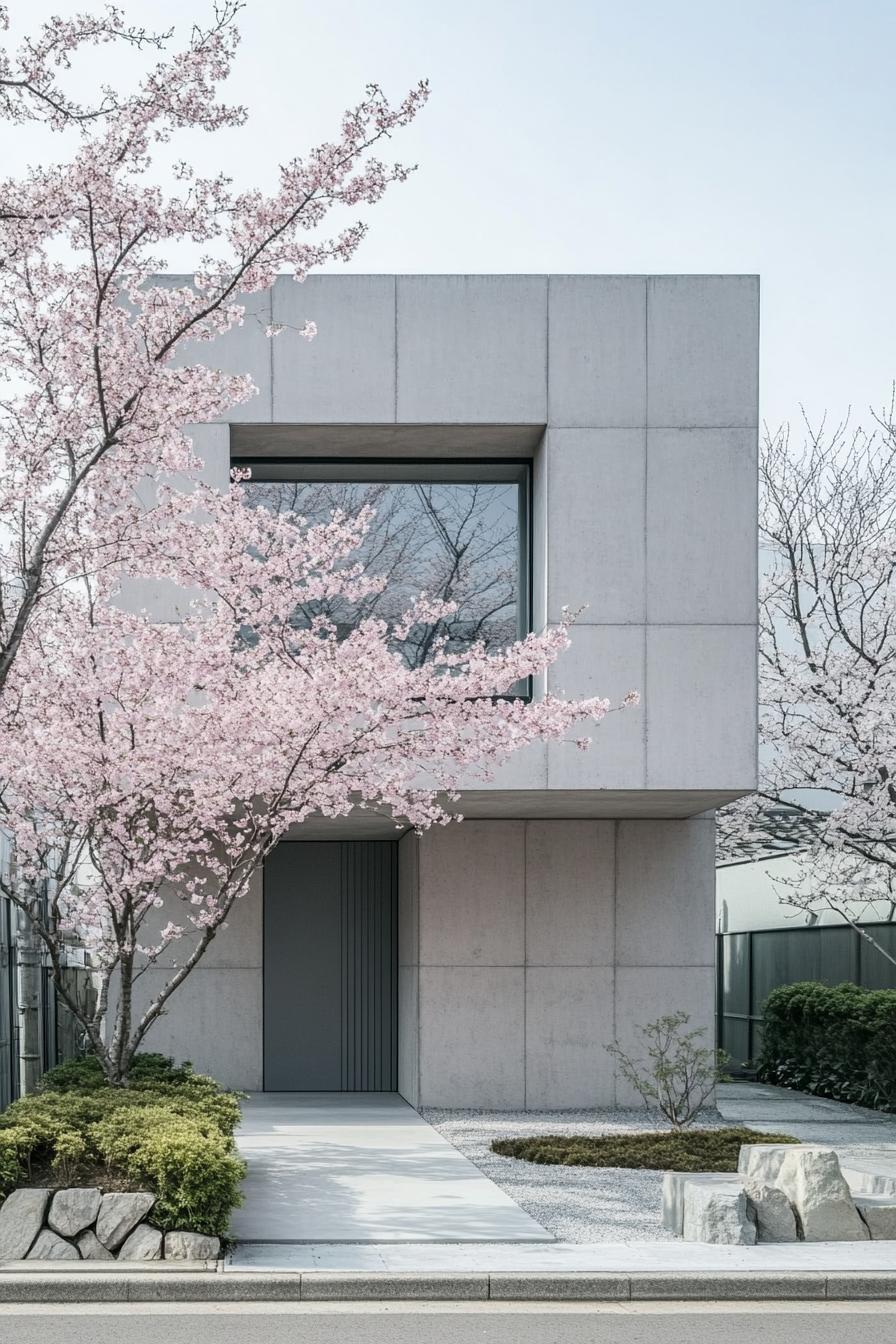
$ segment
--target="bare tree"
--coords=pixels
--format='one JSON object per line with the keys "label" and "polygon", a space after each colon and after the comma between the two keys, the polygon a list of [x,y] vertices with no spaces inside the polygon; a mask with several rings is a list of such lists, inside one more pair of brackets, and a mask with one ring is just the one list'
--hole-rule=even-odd
{"label": "bare tree", "polygon": [[[797,858],[797,875],[781,888],[782,899],[802,910],[832,909],[855,927],[862,918],[891,916],[896,888],[896,452],[896,426],[892,401],[889,410],[875,416],[872,430],[805,426],[804,442],[795,448],[788,426],[765,436],[760,455],[760,541],[764,560],[760,604],[759,674],[760,696],[760,789],[756,796],[720,813],[721,852],[727,856],[761,836],[784,840],[794,815],[801,817],[804,844]],[[875,943],[889,961],[895,958]]]}

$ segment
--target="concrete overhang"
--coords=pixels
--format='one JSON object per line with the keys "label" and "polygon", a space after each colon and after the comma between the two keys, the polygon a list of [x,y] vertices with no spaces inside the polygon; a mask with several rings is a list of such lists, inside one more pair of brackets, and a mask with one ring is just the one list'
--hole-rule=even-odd
{"label": "concrete overhang", "polygon": [[[743,790],[575,790],[478,790],[465,792],[453,809],[467,819],[527,820],[636,819],[685,819],[712,811],[742,796]],[[314,818],[290,829],[285,838],[292,840],[373,839],[393,838],[409,828],[398,825],[389,817],[370,810],[359,809],[348,816],[335,818]]]}
{"label": "concrete overhang", "polygon": [[349,424],[235,424],[230,425],[231,455],[233,460],[295,457],[450,458],[508,458],[533,457],[545,432],[545,424]]}

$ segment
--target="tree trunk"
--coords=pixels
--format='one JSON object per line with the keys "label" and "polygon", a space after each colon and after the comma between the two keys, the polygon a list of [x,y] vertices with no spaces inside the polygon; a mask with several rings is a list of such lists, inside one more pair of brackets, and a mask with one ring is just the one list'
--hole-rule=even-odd
{"label": "tree trunk", "polygon": [[40,1012],[41,990],[41,952],[38,939],[30,920],[20,916],[17,944],[19,1023],[19,1060],[21,1093],[27,1095],[36,1091],[42,1075],[42,1058]]}

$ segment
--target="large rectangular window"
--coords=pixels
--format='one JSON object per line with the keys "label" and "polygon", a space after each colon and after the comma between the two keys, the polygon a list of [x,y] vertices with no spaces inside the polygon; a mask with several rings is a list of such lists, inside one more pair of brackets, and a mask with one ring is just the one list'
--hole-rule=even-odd
{"label": "large rectangular window", "polygon": [[[299,515],[314,523],[326,520],[335,508],[353,514],[366,504],[376,512],[358,557],[369,573],[387,580],[382,592],[356,604],[341,602],[326,612],[339,628],[348,629],[365,617],[378,616],[394,622],[421,593],[456,604],[456,610],[434,628],[417,627],[395,645],[410,667],[424,663],[436,637],[446,636],[449,651],[460,652],[480,640],[491,650],[504,647],[529,631],[529,463],[524,461],[439,461],[251,458],[235,460],[234,465],[251,468],[252,476],[243,486],[252,505]],[[299,609],[295,618],[301,622],[319,613]]]}

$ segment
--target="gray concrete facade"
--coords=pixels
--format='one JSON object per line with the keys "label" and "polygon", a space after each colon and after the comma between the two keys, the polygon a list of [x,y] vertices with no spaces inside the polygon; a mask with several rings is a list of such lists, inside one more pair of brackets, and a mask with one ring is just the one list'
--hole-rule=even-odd
{"label": "gray concrete facade", "polygon": [[[253,376],[260,392],[227,423],[194,427],[208,478],[225,485],[230,457],[520,457],[532,460],[532,625],[537,630],[582,606],[569,651],[547,675],[549,688],[569,695],[642,693],[642,705],[600,725],[588,754],[565,744],[532,747],[464,794],[462,823],[400,844],[400,1087],[412,1104],[535,1107],[627,1103],[604,1046],[615,1038],[632,1045],[634,1026],[681,1007],[711,1030],[713,1006],[713,808],[756,786],[756,471],[758,411],[758,279],[748,276],[326,276],[298,285],[284,276],[268,295],[251,299],[243,326],[196,357]],[[254,891],[206,964],[179,993],[150,1040],[250,1090],[261,1086],[261,896]],[[177,595],[148,585],[128,597],[164,615],[176,614]],[[296,332],[306,318],[317,322],[319,334],[310,346]],[[263,333],[267,322],[288,324],[272,342]],[[364,836],[349,818],[338,833]],[[307,827],[309,839],[328,834],[326,825]]]}

